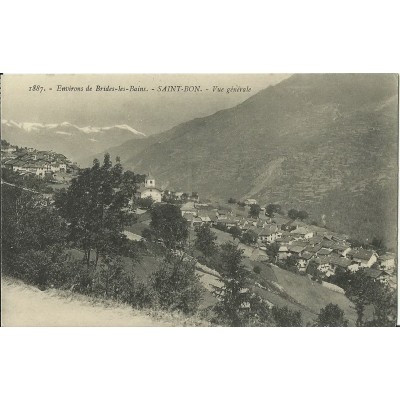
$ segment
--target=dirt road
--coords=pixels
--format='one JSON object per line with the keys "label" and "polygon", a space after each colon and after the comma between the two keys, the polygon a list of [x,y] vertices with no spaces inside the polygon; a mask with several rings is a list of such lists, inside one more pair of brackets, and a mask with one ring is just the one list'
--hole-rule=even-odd
{"label": "dirt road", "polygon": [[175,318],[166,316],[150,315],[143,311],[134,310],[128,306],[111,304],[94,303],[87,297],[56,290],[41,291],[37,288],[26,285],[22,283],[2,278],[2,295],[1,314],[2,326],[56,326],[61,327],[74,326],[133,326],[138,327],[195,325],[190,321],[186,321],[182,318]]}

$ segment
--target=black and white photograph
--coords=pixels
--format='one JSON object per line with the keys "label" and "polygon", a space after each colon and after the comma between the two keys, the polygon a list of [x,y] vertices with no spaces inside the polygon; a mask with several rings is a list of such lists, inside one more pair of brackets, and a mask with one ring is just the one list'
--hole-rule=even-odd
{"label": "black and white photograph", "polygon": [[1,145],[2,259],[1,326],[67,327],[395,327],[397,322],[398,256],[397,252],[398,140],[398,73],[355,73],[267,74],[10,74],[1,75]]}

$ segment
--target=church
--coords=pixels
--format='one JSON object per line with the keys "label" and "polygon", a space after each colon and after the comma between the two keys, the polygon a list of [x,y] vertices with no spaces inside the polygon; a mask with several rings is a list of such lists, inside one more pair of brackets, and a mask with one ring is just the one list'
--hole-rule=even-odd
{"label": "church", "polygon": [[142,183],[140,186],[137,190],[136,195],[138,198],[142,198],[142,199],[150,197],[152,198],[154,202],[158,203],[161,202],[162,196],[162,190],[156,187],[155,182],[155,180],[150,174],[146,177],[144,185]]}

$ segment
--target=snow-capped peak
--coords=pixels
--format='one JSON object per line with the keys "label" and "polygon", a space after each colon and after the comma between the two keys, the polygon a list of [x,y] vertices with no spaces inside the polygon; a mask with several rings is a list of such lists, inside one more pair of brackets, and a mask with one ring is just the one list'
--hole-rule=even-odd
{"label": "snow-capped peak", "polygon": [[120,125],[115,125],[116,128],[128,130],[135,134],[143,136],[147,136],[145,134],[136,130],[128,125],[124,124]]}
{"label": "snow-capped peak", "polygon": [[27,132],[33,132],[46,130],[57,129],[56,133],[64,132],[62,133],[65,134],[65,128],[74,128],[78,131],[82,132],[86,134],[92,134],[99,133],[107,131],[114,129],[124,130],[132,133],[135,135],[146,137],[147,135],[143,133],[138,131],[130,126],[126,124],[121,124],[112,126],[102,127],[98,127],[90,126],[80,127],[69,122],[65,121],[61,123],[56,123],[46,124],[34,122],[26,122],[18,123],[14,121],[2,119],[1,123],[7,126],[13,127],[11,126],[17,127]]}

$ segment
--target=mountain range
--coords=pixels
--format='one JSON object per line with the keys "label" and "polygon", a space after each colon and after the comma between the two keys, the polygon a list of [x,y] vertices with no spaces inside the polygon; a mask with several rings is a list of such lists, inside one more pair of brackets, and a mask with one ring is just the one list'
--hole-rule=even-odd
{"label": "mountain range", "polygon": [[134,140],[146,138],[145,134],[138,131],[127,125],[118,125],[102,127],[87,126],[82,127],[66,122],[50,124],[46,124],[31,122],[16,122],[12,120],[1,120],[2,137],[14,145],[25,147],[32,147],[44,150],[52,150],[63,154],[74,161],[79,161],[83,158],[103,152],[109,147],[121,144],[129,140]]}
{"label": "mountain range", "polygon": [[120,156],[124,167],[143,173],[150,170],[161,185],[185,191],[198,191],[202,196],[217,199],[254,197],[263,204],[278,202],[287,209],[294,208],[306,210],[315,221],[339,232],[344,232],[364,241],[377,237],[392,247],[396,242],[397,222],[398,87],[398,76],[393,74],[299,74],[291,77],[258,93],[236,106],[203,118],[198,118],[179,125],[165,132],[140,140],[131,140],[109,149],[112,156]]}

